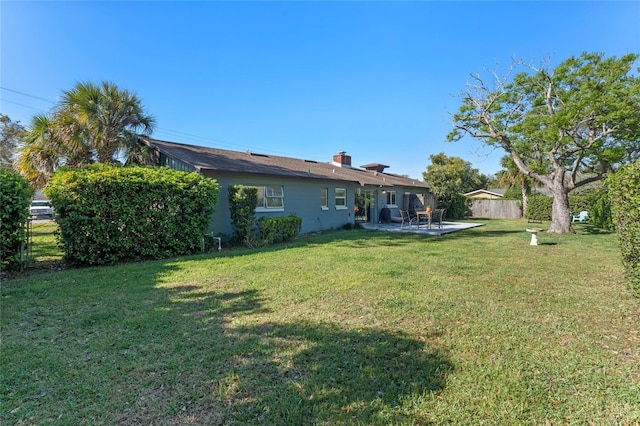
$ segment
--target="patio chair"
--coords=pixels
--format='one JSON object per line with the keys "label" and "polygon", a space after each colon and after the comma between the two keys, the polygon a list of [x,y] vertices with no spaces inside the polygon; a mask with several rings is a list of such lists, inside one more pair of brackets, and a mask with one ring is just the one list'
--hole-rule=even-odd
{"label": "patio chair", "polygon": [[588,212],[586,211],[581,211],[579,214],[572,217],[572,223],[577,221],[581,223],[586,221],[588,217]]}
{"label": "patio chair", "polygon": [[431,215],[431,219],[430,223],[433,224],[437,224],[439,229],[442,229],[443,225],[443,221],[446,209],[434,209]]}
{"label": "patio chair", "polygon": [[402,219],[401,224],[401,229],[406,223],[410,227],[416,219],[415,218],[411,218],[408,211],[404,210],[400,210],[401,218]]}

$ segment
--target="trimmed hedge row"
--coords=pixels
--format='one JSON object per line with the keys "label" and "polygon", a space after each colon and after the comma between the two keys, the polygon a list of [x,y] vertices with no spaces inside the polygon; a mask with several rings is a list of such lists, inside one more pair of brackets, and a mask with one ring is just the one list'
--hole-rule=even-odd
{"label": "trimmed hedge row", "polygon": [[[541,195],[535,195],[528,198],[527,209],[525,214],[528,219],[539,220],[551,220],[552,211],[553,197]],[[579,195],[569,195],[569,202],[570,210],[573,215],[578,215],[580,211],[589,211],[589,222],[592,218],[593,204],[593,199],[590,197]]]}
{"label": "trimmed hedge row", "polygon": [[21,264],[21,250],[22,244],[26,242],[26,223],[28,219],[30,202],[34,192],[30,186],[28,181],[11,170],[0,168],[0,271],[6,270],[11,271],[19,269]]}
{"label": "trimmed hedge row", "polygon": [[203,235],[209,226],[212,210],[218,199],[219,187],[215,180],[205,178],[194,172],[190,173],[157,167],[117,167],[101,164],[97,164],[80,169],[62,169],[55,173],[45,191],[55,208],[59,227],[59,239],[67,262],[79,265],[93,265],[149,258],[162,258],[193,253],[201,250]]}
{"label": "trimmed hedge row", "polygon": [[270,244],[289,241],[298,236],[301,230],[302,222],[302,218],[293,215],[286,217],[280,217],[270,218],[264,217],[259,220],[258,225],[260,237],[265,244]]}
{"label": "trimmed hedge row", "polygon": [[623,264],[632,287],[636,294],[640,295],[640,160],[635,163],[622,167],[614,174],[607,178],[606,183],[609,187],[609,195],[611,200],[613,219],[617,227],[618,238],[621,251]]}

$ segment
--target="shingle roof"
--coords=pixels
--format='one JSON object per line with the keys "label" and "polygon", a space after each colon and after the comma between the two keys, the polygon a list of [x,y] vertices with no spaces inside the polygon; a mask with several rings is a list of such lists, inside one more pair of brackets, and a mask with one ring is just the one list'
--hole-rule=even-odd
{"label": "shingle roof", "polygon": [[144,137],[139,137],[140,142],[153,148],[169,157],[183,162],[193,167],[198,171],[222,171],[226,172],[293,177],[309,179],[323,179],[345,181],[358,183],[362,186],[369,185],[388,187],[398,186],[428,189],[427,185],[422,181],[392,174],[338,166],[332,163],[255,153],[225,150],[158,140]]}

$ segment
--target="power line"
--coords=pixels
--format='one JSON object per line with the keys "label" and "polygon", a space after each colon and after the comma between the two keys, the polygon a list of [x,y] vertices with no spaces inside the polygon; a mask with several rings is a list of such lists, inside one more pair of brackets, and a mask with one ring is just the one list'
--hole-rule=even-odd
{"label": "power line", "polygon": [[[177,130],[174,130],[160,127],[156,127],[155,132],[172,136],[178,137],[182,140],[188,140],[203,143],[213,143],[219,146],[223,146],[246,150],[258,151],[271,154],[292,157],[295,155],[280,151],[268,149],[258,149],[253,146],[228,142],[208,137],[193,134]],[[17,94],[38,100],[54,104],[57,102],[51,100],[27,93],[0,86],[0,89]],[[45,113],[42,109],[0,98],[3,102],[7,102],[24,107]],[[400,174],[407,171],[403,170],[401,171],[395,172],[395,174]]]}
{"label": "power line", "polygon": [[[167,134],[171,136],[175,136],[193,141],[213,143],[226,146],[244,149],[256,149],[249,145],[237,144],[224,141],[208,137],[196,135],[189,133],[165,128],[157,127],[155,130],[159,133]],[[0,86],[0,89],[34,99],[54,104],[57,102],[51,100],[27,93],[9,88]],[[0,98],[0,100],[42,112],[46,112],[41,109],[20,103]],[[263,151],[273,153],[275,154],[288,155],[288,154],[272,150],[261,150]]]}
{"label": "power line", "polygon": [[57,102],[51,100],[33,95],[15,90],[0,86],[0,89],[25,96],[35,99],[54,104]]}
{"label": "power line", "polygon": [[0,98],[0,101],[5,102],[11,103],[16,105],[32,109],[42,112],[46,112],[42,110],[42,109],[23,104],[9,100],[2,98]]}

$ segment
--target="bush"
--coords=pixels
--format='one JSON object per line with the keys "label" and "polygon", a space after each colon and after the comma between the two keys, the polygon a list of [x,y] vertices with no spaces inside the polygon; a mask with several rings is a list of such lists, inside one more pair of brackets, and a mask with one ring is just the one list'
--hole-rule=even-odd
{"label": "bush", "polygon": [[21,250],[23,243],[26,243],[26,225],[29,215],[30,200],[34,192],[30,186],[28,181],[19,175],[7,169],[0,168],[0,271],[5,270],[13,271],[19,269],[21,265]]}
{"label": "bush", "polygon": [[80,169],[62,169],[55,173],[46,192],[56,210],[59,232],[58,236],[67,262],[80,265],[93,265],[148,258],[160,258],[193,253],[202,249],[202,238],[210,223],[211,212],[218,199],[218,184],[213,180],[205,178],[194,172],[190,173],[166,168],[138,167],[118,167],[99,164]]}
{"label": "bush", "polygon": [[452,219],[459,219],[463,218],[467,215],[468,207],[468,201],[467,197],[459,193],[445,199],[441,199],[437,204],[439,209],[440,208],[446,209],[445,216]]}
{"label": "bush", "polygon": [[302,219],[293,214],[287,217],[278,217],[272,218],[262,217],[258,222],[258,227],[260,234],[260,239],[266,244],[270,244],[289,241],[299,235],[302,223]]}
{"label": "bush", "polygon": [[527,205],[526,217],[531,220],[551,220],[551,216],[553,199],[552,197],[540,195],[537,195],[529,197]]}
{"label": "bush", "polygon": [[255,217],[255,210],[258,202],[257,191],[255,187],[240,185],[230,185],[228,189],[228,196],[233,233],[232,239],[236,243],[243,244],[250,246],[254,244],[253,242],[256,236],[257,228],[257,221]]}
{"label": "bush", "polygon": [[[551,220],[552,212],[553,197],[542,195],[535,195],[528,198],[526,218],[533,220]],[[591,220],[592,204],[591,206],[592,199],[586,196],[578,195],[569,195],[569,207],[572,215],[578,215],[580,211],[589,211],[589,220]]]}
{"label": "bush", "polygon": [[609,195],[611,200],[613,220],[617,228],[618,239],[622,255],[622,261],[631,284],[636,293],[640,296],[640,160],[634,163],[620,168],[618,172],[608,177],[606,183],[609,187]]}
{"label": "bush", "polygon": [[615,226],[612,219],[611,204],[608,192],[604,188],[596,191],[588,193],[588,196],[590,208],[588,209],[589,213],[589,219],[590,223],[599,228],[609,230],[614,230]]}

